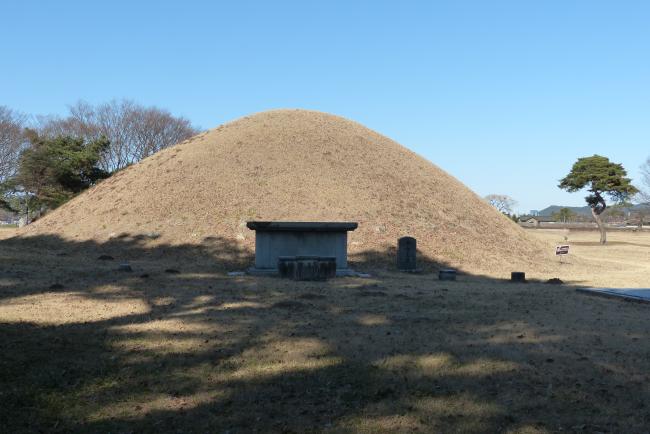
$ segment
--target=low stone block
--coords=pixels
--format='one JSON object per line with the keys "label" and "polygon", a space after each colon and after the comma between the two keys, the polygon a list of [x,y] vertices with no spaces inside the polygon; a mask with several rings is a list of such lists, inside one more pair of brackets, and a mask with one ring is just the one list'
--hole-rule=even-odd
{"label": "low stone block", "polygon": [[526,281],[526,279],[525,272],[512,272],[511,275],[511,281],[514,282],[521,283],[525,283]]}
{"label": "low stone block", "polygon": [[456,270],[452,269],[444,269],[439,271],[439,280],[446,281],[455,281],[456,279],[456,274],[457,276]]}
{"label": "low stone block", "polygon": [[130,264],[128,263],[120,263],[118,267],[118,271],[127,272],[132,272],[133,270]]}
{"label": "low stone block", "polygon": [[336,276],[336,257],[331,257],[296,256],[292,279],[296,280],[311,281],[319,281],[328,279]]}
{"label": "low stone block", "polygon": [[293,278],[295,268],[296,260],[296,256],[282,256],[278,258],[278,272],[280,277],[285,278]]}

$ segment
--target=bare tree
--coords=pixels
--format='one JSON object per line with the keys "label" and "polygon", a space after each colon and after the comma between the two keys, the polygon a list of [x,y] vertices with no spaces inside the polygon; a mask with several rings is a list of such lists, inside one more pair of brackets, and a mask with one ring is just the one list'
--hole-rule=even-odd
{"label": "bare tree", "polygon": [[103,169],[110,172],[126,167],[166,147],[171,146],[200,132],[186,118],[174,116],[165,110],[154,107],[145,107],[130,100],[113,101],[95,106],[81,101],[70,107],[68,116],[64,118],[39,117],[39,132],[45,136],[70,135],[91,140],[96,140],[103,136],[109,139],[111,143],[108,151],[100,164]]}
{"label": "bare tree", "polygon": [[639,192],[635,198],[639,202],[645,204],[650,204],[650,157],[648,157],[645,162],[640,168],[641,173],[642,177],[641,181],[641,185],[639,189]]}
{"label": "bare tree", "polygon": [[493,206],[498,210],[504,214],[512,214],[513,208],[517,203],[514,199],[509,196],[505,195],[497,194],[490,194],[486,196],[483,199]]}
{"label": "bare tree", "polygon": [[644,221],[650,212],[650,157],[648,157],[645,162],[640,168],[641,174],[641,184],[639,188],[639,192],[634,199],[640,205],[637,210],[636,213],[638,217],[638,227],[642,229]]}
{"label": "bare tree", "polygon": [[23,132],[26,117],[23,115],[4,106],[0,106],[0,182],[4,182],[11,177],[17,172],[20,155],[26,145],[26,141]]}

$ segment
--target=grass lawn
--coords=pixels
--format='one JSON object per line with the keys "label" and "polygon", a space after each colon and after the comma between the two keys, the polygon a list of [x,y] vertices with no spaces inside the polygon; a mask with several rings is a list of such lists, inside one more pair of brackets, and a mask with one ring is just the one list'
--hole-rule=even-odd
{"label": "grass lawn", "polygon": [[562,277],[566,285],[516,284],[481,276],[461,276],[457,282],[439,282],[435,276],[378,272],[371,279],[339,278],[326,283],[294,282],[272,278],[228,277],[207,257],[127,252],[133,273],[115,271],[122,259],[119,250],[109,252],[116,260],[97,260],[103,249],[62,242],[23,242],[12,239],[0,242],[2,273],[0,288],[0,432],[157,432],[422,432],[513,433],[592,432],[643,433],[650,427],[650,306],[583,295],[574,290],[579,285],[619,283],[618,287],[637,286],[646,282],[650,252],[650,234],[609,234],[610,246],[597,246],[597,233],[534,232],[550,243],[568,238],[573,253],[552,277]]}

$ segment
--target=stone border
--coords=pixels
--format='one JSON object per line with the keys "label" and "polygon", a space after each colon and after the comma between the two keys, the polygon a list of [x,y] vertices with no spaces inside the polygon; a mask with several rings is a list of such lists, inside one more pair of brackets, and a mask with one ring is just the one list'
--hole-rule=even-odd
{"label": "stone border", "polygon": [[[251,267],[244,272],[253,276],[271,276],[275,277],[279,276],[279,271],[276,269],[260,269],[253,267]],[[371,276],[364,273],[359,273],[350,268],[344,269],[336,269],[336,277],[369,277]]]}
{"label": "stone border", "polygon": [[[584,294],[597,296],[607,298],[612,298],[624,300],[633,302],[646,304],[650,304],[650,294],[648,298],[619,291],[624,291],[627,289],[601,288],[577,288],[576,291]],[[647,289],[645,288],[628,288],[629,290],[642,289]]]}

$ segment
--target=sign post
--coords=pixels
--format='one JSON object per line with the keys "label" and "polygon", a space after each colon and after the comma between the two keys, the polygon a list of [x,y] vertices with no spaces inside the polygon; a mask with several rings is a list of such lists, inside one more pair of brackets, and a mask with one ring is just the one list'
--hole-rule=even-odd
{"label": "sign post", "polygon": [[556,251],[555,253],[557,257],[558,255],[560,259],[560,263],[562,263],[562,257],[569,254],[569,250],[570,246],[568,245],[560,245],[556,246]]}

